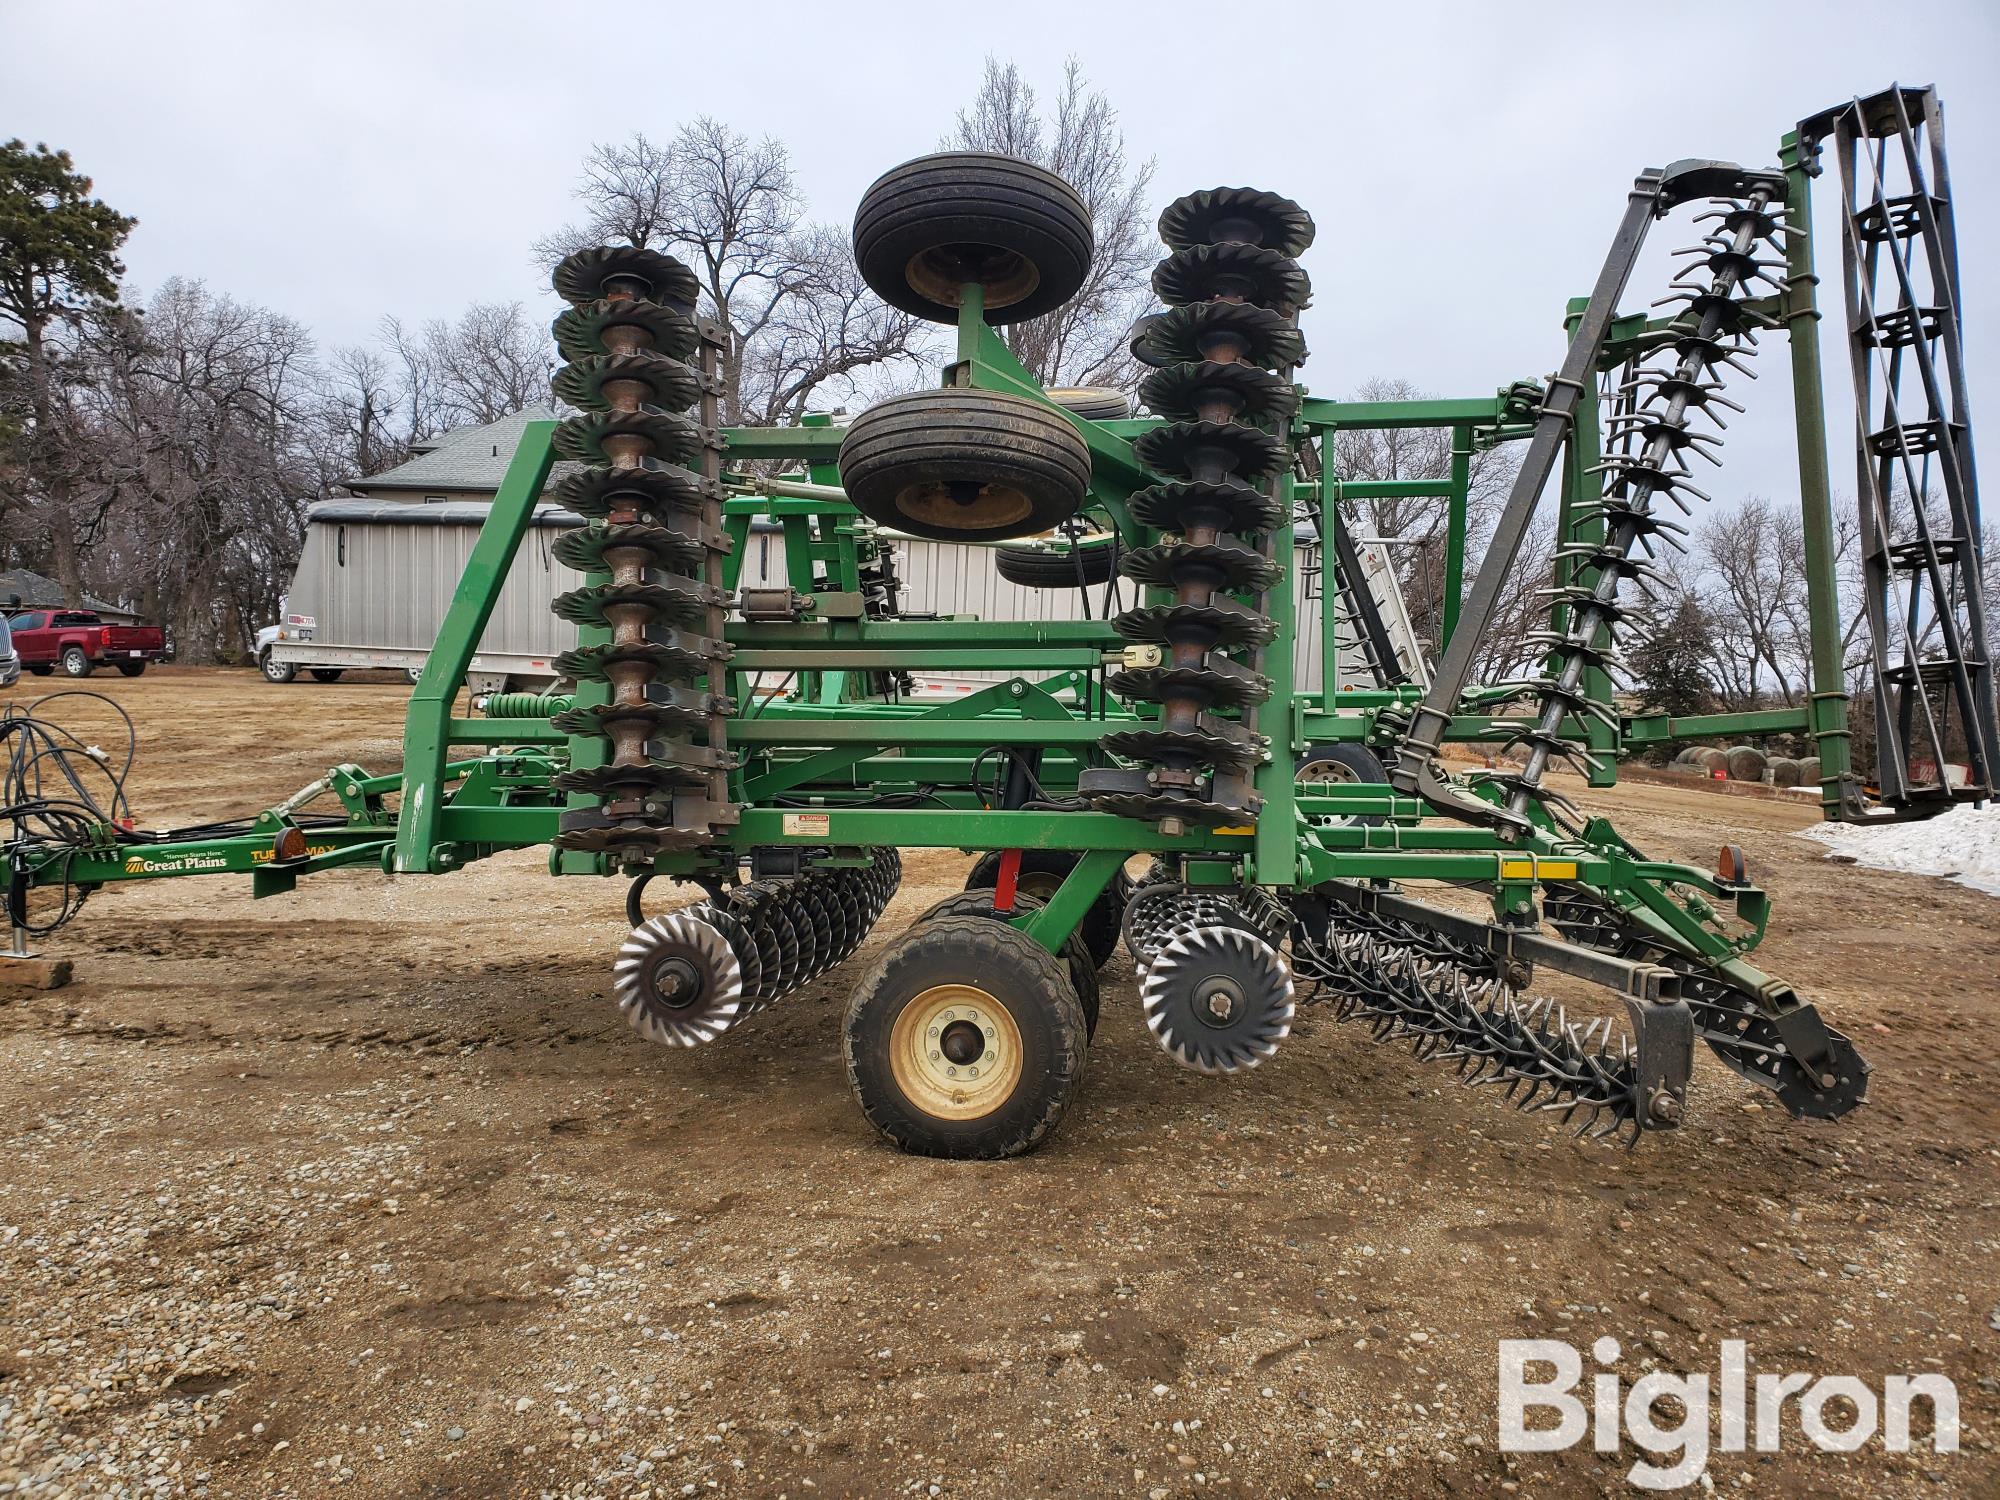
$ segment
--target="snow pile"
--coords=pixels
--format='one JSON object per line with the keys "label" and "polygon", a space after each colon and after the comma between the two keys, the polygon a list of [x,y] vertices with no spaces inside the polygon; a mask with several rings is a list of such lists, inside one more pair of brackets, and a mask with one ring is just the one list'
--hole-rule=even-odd
{"label": "snow pile", "polygon": [[1947,877],[2000,897],[2000,803],[1981,806],[1962,805],[1929,820],[1871,826],[1824,822],[1804,831],[1802,836],[1828,845],[1831,853],[1847,856],[1868,867]]}

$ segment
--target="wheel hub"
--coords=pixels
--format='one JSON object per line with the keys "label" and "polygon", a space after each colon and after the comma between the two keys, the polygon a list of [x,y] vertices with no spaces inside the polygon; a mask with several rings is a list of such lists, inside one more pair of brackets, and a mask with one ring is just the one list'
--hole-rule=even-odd
{"label": "wheel hub", "polygon": [[655,988],[662,1002],[677,1009],[694,1003],[699,997],[701,988],[700,976],[692,964],[680,957],[670,957],[656,966],[653,976]]}
{"label": "wheel hub", "polygon": [[1197,1016],[1212,1025],[1227,1026],[1234,1021],[1246,1002],[1246,997],[1241,987],[1232,980],[1220,975],[1210,979],[1197,993],[1194,1006]]}

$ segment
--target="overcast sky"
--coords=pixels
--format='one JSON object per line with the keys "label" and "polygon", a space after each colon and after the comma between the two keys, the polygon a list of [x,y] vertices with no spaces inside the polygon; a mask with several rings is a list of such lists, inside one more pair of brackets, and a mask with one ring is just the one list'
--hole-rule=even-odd
{"label": "overcast sky", "polygon": [[[142,289],[178,274],[302,319],[325,345],[366,340],[384,313],[422,321],[478,300],[523,300],[539,319],[557,310],[527,245],[569,216],[578,160],[590,143],[643,131],[658,138],[703,112],[788,142],[815,217],[847,224],[860,191],[884,168],[933,148],[977,83],[986,52],[1013,59],[1047,93],[1072,53],[1119,110],[1133,156],[1157,158],[1157,201],[1219,182],[1267,187],[1297,197],[1318,219],[1305,379],[1317,395],[1342,395],[1370,376],[1401,376],[1443,395],[1475,395],[1557,365],[1564,299],[1588,290],[1637,169],[1695,155],[1772,165],[1779,135],[1804,115],[1893,82],[1938,84],[1946,102],[1963,267],[1970,384],[1989,422],[2000,422],[2000,61],[2000,7],[1988,4],[1352,5],[1010,3],[971,11],[932,5],[728,5],[326,4],[0,0],[0,131],[70,150],[107,201],[141,220],[126,253],[130,279]],[[1777,356],[1747,398],[1716,493],[1791,493],[1788,375]],[[1838,315],[1838,239],[1821,215],[1834,482],[1850,489],[1852,419]],[[1650,259],[1628,293],[1628,310],[1659,294],[1665,273]],[[1691,240],[1683,221],[1656,230],[1655,251]]]}

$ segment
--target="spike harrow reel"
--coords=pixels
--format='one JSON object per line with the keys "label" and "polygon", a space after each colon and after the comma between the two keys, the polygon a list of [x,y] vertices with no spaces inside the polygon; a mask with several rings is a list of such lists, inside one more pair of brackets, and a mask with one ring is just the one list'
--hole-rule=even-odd
{"label": "spike harrow reel", "polygon": [[1617,728],[1609,710],[1583,688],[1588,669],[1623,665],[1611,643],[1629,612],[1618,599],[1624,583],[1649,579],[1653,540],[1676,527],[1655,512],[1662,497],[1688,513],[1690,500],[1708,498],[1691,484],[1690,452],[1719,466],[1719,432],[1728,426],[1719,409],[1744,410],[1722,395],[1724,370],[1755,378],[1746,361],[1756,350],[1756,330],[1776,321],[1746,304],[1759,282],[1777,290],[1784,259],[1765,252],[1783,249],[1782,177],[1772,174],[1743,195],[1715,199],[1716,207],[1696,220],[1716,225],[1699,243],[1674,253],[1690,260],[1659,305],[1681,307],[1670,336],[1634,366],[1618,389],[1606,428],[1605,487],[1595,515],[1605,533],[1602,543],[1565,542],[1562,553],[1575,581],[1553,591],[1554,601],[1567,612],[1568,628],[1532,637],[1548,651],[1549,669],[1524,687],[1540,702],[1535,722],[1508,742],[1527,751],[1523,768],[1491,778],[1507,788],[1509,811],[1520,817],[1542,792],[1542,775],[1554,758],[1596,766],[1590,751],[1560,733],[1565,720],[1585,715]]}
{"label": "spike harrow reel", "polygon": [[1465,1085],[1499,1087],[1515,1108],[1558,1112],[1564,1124],[1577,1123],[1577,1136],[1637,1138],[1644,1129],[1678,1125],[1685,1107],[1685,1069],[1677,1087],[1646,1088],[1647,1073],[1628,1035],[1603,1018],[1577,1026],[1551,998],[1522,1001],[1517,981],[1526,975],[1421,923],[1344,906],[1317,937],[1305,921],[1293,931],[1293,960],[1301,976],[1331,991],[1337,1020],[1365,1022],[1377,1041],[1408,1040],[1418,1059],[1454,1062]]}
{"label": "spike harrow reel", "polygon": [[1722,1062],[1740,1077],[1771,1090],[1792,1117],[1836,1119],[1866,1100],[1870,1067],[1846,1036],[1824,1024],[1815,1008],[1780,986],[1759,993],[1660,945],[1593,894],[1579,888],[1551,893],[1544,910],[1549,920],[1570,942],[1668,967],[1680,974],[1680,992],[1691,1012],[1694,1028]]}

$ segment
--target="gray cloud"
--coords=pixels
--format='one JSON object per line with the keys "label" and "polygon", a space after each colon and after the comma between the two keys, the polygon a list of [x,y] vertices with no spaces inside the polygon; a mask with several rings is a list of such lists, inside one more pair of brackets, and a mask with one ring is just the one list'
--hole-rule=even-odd
{"label": "gray cloud", "polygon": [[[1445,394],[1474,394],[1556,365],[1564,299],[1587,290],[1636,169],[1691,154],[1771,162],[1779,135],[1800,116],[1893,81],[1939,84],[1947,104],[1964,268],[1971,388],[1985,394],[2000,332],[2000,292],[1988,270],[2000,207],[2000,106],[1992,97],[2000,37],[1991,6],[1639,7],[1546,4],[1527,10],[1440,6],[1010,4],[990,43],[923,6],[631,6],[622,15],[518,4],[280,5],[13,0],[0,18],[1,129],[70,149],[108,201],[142,220],[128,250],[130,276],[142,289],[181,274],[302,318],[326,345],[367,339],[381,315],[442,316],[477,298],[554,309],[527,245],[566,217],[576,162],[589,143],[707,113],[789,141],[816,215],[844,223],[862,187],[887,165],[934,147],[992,46],[1050,85],[1070,52],[1118,106],[1134,154],[1157,156],[1160,197],[1225,181],[1272,187],[1300,199],[1323,226],[1307,262],[1318,287],[1306,379],[1321,394],[1341,394],[1372,375],[1403,376]],[[1791,411],[1783,359],[1765,358],[1719,492],[1789,493]],[[1851,472],[1843,352],[1828,347],[1835,483]],[[1669,226],[1635,280],[1628,307],[1657,294],[1663,249],[1689,237]],[[1828,303],[1838,299],[1838,245],[1824,228],[1821,261]]]}

